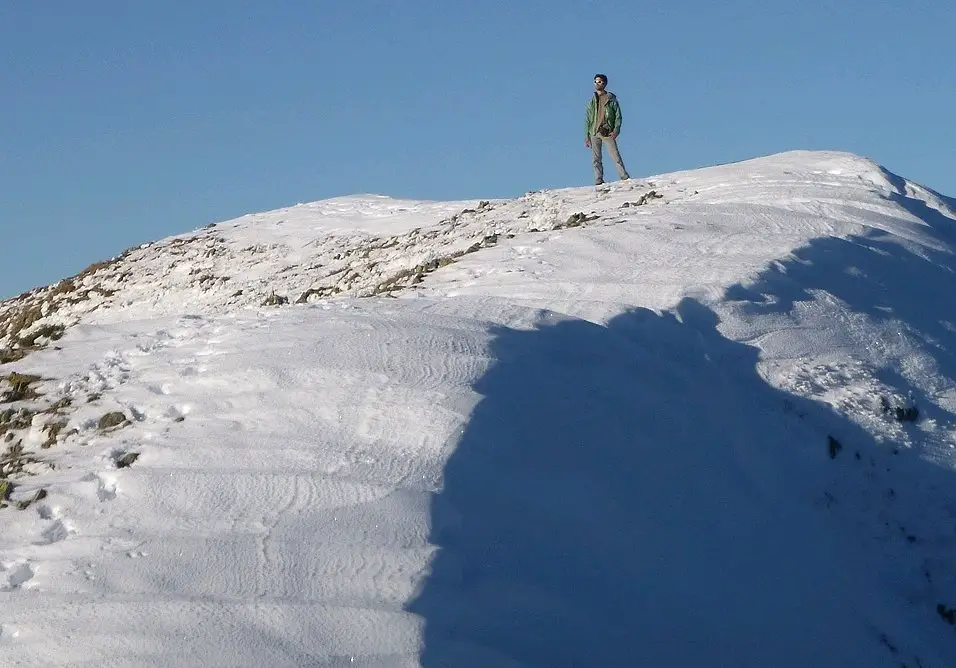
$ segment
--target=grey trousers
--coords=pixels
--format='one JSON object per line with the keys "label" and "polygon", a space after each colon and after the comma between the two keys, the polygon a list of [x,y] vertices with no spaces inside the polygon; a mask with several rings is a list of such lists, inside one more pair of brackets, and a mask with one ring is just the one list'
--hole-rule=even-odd
{"label": "grey trousers", "polygon": [[602,151],[602,144],[606,144],[610,155],[616,166],[620,179],[628,179],[629,177],[623,162],[615,139],[610,137],[603,137],[599,135],[591,137],[592,160],[596,185],[604,182],[603,158]]}

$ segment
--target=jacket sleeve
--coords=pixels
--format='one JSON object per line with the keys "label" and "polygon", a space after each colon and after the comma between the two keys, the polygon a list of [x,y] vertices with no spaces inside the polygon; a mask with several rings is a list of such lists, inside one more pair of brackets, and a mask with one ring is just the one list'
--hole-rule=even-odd
{"label": "jacket sleeve", "polygon": [[585,121],[585,139],[589,138],[591,135],[591,129],[593,124],[595,111],[594,106],[592,101],[589,101],[586,108]]}
{"label": "jacket sleeve", "polygon": [[615,134],[619,134],[621,129],[622,123],[622,115],[621,108],[620,104],[615,97],[614,103],[615,107],[615,121],[613,131]]}

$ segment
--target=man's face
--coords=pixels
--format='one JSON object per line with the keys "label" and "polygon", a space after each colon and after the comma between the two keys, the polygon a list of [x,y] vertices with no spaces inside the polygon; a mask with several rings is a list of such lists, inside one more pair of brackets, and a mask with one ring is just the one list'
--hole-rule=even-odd
{"label": "man's face", "polygon": [[595,89],[598,91],[603,91],[606,84],[604,80],[600,78],[595,78],[594,83]]}

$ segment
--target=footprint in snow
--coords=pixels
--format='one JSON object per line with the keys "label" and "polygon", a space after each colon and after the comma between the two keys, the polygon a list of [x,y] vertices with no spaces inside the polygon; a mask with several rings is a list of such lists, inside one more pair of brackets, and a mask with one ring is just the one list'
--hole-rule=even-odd
{"label": "footprint in snow", "polygon": [[70,525],[62,520],[57,519],[49,526],[44,529],[41,534],[41,541],[37,544],[44,545],[51,545],[66,539],[75,531]]}
{"label": "footprint in snow", "polygon": [[40,518],[44,520],[52,520],[59,519],[61,515],[59,508],[45,504],[40,504],[37,508],[37,512]]}
{"label": "footprint in snow", "polygon": [[166,396],[172,393],[175,387],[170,383],[164,383],[160,385],[153,384],[148,386],[148,390],[153,394]]}
{"label": "footprint in snow", "polygon": [[11,591],[23,588],[30,588],[29,582],[35,575],[35,570],[29,562],[23,561],[10,564],[0,564],[0,582],[4,582],[0,587],[0,591]]}
{"label": "footprint in snow", "polygon": [[166,418],[170,419],[174,422],[181,422],[185,420],[186,415],[190,412],[191,408],[189,405],[174,405],[167,408],[164,414]]}
{"label": "footprint in snow", "polygon": [[110,501],[116,498],[118,491],[116,481],[114,477],[104,474],[91,474],[85,478],[87,481],[96,482],[97,487],[96,492],[98,498],[101,502]]}

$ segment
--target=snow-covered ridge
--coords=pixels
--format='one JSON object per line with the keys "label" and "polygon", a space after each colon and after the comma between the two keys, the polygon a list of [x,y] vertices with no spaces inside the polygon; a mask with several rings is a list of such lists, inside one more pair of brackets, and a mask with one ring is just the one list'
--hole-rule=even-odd
{"label": "snow-covered ridge", "polygon": [[0,304],[0,347],[13,362],[0,366],[0,438],[4,438],[0,586],[7,597],[0,625],[0,665],[522,666],[526,665],[945,666],[956,664],[956,454],[956,321],[949,307],[956,289],[955,202],[850,154],[796,152],[595,188],[551,190],[499,201],[411,202],[375,196],[340,198],[244,217],[137,248],[68,280]]}
{"label": "snow-covered ridge", "polygon": [[[512,201],[414,202],[375,196],[337,198],[239,218],[134,248],[111,260],[95,263],[78,275],[0,303],[0,350],[6,360],[60,335],[63,329],[92,317],[96,322],[179,312],[221,313],[249,307],[305,302],[333,296],[360,297],[393,293],[417,286],[430,273],[476,251],[510,240],[517,246],[533,235],[584,225],[612,225],[644,219],[671,203],[714,206],[747,203],[763,206],[801,204],[810,210],[827,208],[826,191],[838,189],[838,204],[844,204],[849,189],[876,196],[876,205],[854,202],[861,210],[835,218],[854,222],[872,211],[872,222],[895,211],[887,195],[914,196],[937,210],[953,215],[947,204],[933,192],[890,175],[868,160],[845,154],[792,153],[730,165],[618,184],[597,195],[589,188],[534,192]],[[743,182],[725,179],[748,167],[753,173]]]}

